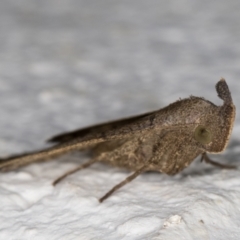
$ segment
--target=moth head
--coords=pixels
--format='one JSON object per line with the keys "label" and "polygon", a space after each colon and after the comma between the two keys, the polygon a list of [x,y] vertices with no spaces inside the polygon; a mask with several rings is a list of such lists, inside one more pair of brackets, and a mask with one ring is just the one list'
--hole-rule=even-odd
{"label": "moth head", "polygon": [[194,137],[197,142],[203,147],[206,152],[217,153],[223,151],[226,147],[228,143],[230,135],[232,131],[233,125],[235,118],[235,107],[232,101],[231,94],[229,90],[228,86],[224,79],[221,79],[216,85],[216,90],[219,96],[223,101],[223,106],[218,106],[212,105],[207,108],[205,114],[202,115],[201,119],[201,123],[196,126],[194,130]]}
{"label": "moth head", "polygon": [[204,144],[208,144],[212,142],[213,138],[212,131],[206,127],[202,125],[199,125],[195,128],[194,133],[194,137],[199,143]]}

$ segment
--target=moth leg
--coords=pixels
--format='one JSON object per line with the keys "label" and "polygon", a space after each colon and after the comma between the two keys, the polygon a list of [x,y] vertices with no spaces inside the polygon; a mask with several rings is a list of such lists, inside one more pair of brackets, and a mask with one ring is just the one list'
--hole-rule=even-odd
{"label": "moth leg", "polygon": [[232,165],[222,164],[214,161],[210,159],[206,153],[203,153],[201,159],[202,162],[203,160],[207,163],[212,164],[214,166],[215,166],[228,169],[236,169],[237,167]]}
{"label": "moth leg", "polygon": [[61,181],[68,176],[80,170],[88,167],[93,164],[93,163],[98,162],[105,160],[110,159],[113,161],[121,154],[122,148],[120,147],[112,151],[104,152],[99,153],[98,155],[94,157],[89,161],[84,164],[81,165],[67,172],[61,176],[56,179],[52,184],[55,185]]}
{"label": "moth leg", "polygon": [[56,179],[52,184],[55,186],[57,184],[65,178],[70,175],[78,171],[88,167],[99,160],[98,158],[94,158],[89,161],[81,165],[76,168],[69,171],[64,174]]}
{"label": "moth leg", "polygon": [[106,199],[113,193],[117,190],[125,185],[130,182],[143,172],[146,168],[145,164],[144,166],[139,169],[131,175],[129,176],[124,180],[118,184],[116,185],[102,197],[99,200],[100,203],[104,201]]}

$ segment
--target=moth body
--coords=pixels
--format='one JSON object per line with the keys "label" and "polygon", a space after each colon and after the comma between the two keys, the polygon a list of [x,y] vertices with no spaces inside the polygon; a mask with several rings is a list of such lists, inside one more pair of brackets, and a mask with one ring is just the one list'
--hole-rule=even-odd
{"label": "moth body", "polygon": [[92,159],[88,162],[71,171],[66,173],[55,181],[54,185],[67,176],[96,162],[102,161],[118,167],[124,167],[135,172],[117,185],[99,200],[103,201],[115,191],[138,176],[140,173],[148,171],[156,171],[172,175],[180,172],[190,164],[196,157],[201,155],[203,160],[214,165],[221,167],[232,168],[232,166],[224,165],[215,162],[208,158],[207,153],[217,153],[221,152],[226,148],[232,129],[235,117],[235,107],[233,103],[229,89],[224,79],[221,79],[216,85],[216,90],[219,96],[223,101],[223,106],[218,106],[203,98],[193,96],[175,102],[166,107],[156,111],[125,119],[115,121],[61,134],[50,139],[49,142],[54,143],[54,146],[43,150],[9,157],[2,160],[0,164],[0,170],[4,171],[14,169],[34,162],[50,160],[64,154],[74,151],[81,151],[88,150],[92,155]]}

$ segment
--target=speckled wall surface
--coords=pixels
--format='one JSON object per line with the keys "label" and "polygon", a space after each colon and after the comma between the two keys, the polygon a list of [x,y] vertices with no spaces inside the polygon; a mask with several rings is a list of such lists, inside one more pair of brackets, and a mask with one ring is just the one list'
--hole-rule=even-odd
{"label": "speckled wall surface", "polygon": [[[214,85],[221,77],[225,77],[230,87],[237,110],[237,117],[229,148],[223,155],[214,156],[215,160],[239,165],[239,121],[240,83],[239,79],[240,67],[240,2],[235,0],[225,1],[195,1],[183,0],[163,1],[87,0],[77,1],[47,0],[40,1],[18,0],[0,1],[0,148],[2,156],[31,150],[43,147],[45,139],[60,132],[82,127],[92,124],[158,109],[178,99],[191,95],[202,96],[217,104],[222,104],[215,91]],[[51,162],[31,165],[14,172],[0,174],[0,239],[102,239],[106,240],[175,239],[239,239],[240,230],[240,185],[239,170],[232,171],[218,169],[196,161],[184,172],[174,177],[156,173],[144,174],[100,205],[97,199],[113,186],[128,176],[128,171],[99,164],[73,175],[54,188],[51,184],[54,179],[66,171],[87,160],[87,156],[76,154]]]}

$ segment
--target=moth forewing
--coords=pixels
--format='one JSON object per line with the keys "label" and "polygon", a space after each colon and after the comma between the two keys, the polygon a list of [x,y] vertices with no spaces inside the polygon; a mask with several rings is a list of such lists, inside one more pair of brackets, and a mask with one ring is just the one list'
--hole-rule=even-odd
{"label": "moth forewing", "polygon": [[140,120],[145,117],[148,116],[152,115],[158,111],[154,111],[152,112],[146,113],[132,117],[125,118],[100,124],[76,130],[69,132],[64,133],[54,136],[47,140],[47,142],[54,143],[61,143],[72,140],[78,138],[82,138],[87,136],[88,135],[93,135],[100,132],[105,132],[109,130],[119,129],[120,127],[128,125],[135,122],[135,121]]}

